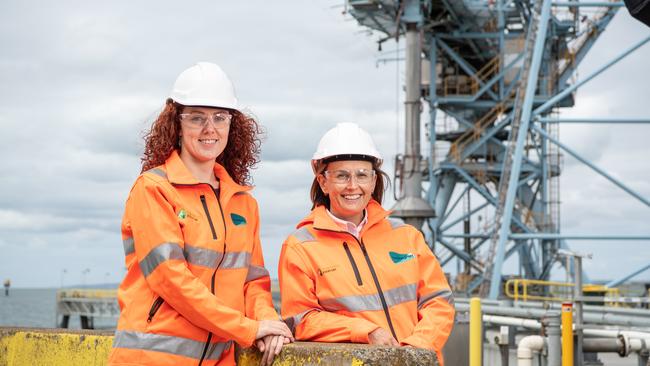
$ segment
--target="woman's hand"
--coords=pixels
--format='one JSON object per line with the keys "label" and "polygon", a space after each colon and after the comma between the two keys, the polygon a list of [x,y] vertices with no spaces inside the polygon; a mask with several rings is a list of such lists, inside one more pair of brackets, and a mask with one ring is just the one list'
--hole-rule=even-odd
{"label": "woman's hand", "polygon": [[274,358],[279,354],[283,345],[291,342],[291,339],[283,336],[268,335],[264,337],[257,340],[256,343],[257,348],[263,353],[260,365],[266,366],[270,366],[273,362]]}
{"label": "woman's hand", "polygon": [[256,340],[264,337],[270,335],[280,335],[290,339],[291,341],[295,341],[293,335],[287,326],[283,321],[277,320],[260,320],[258,330],[255,337]]}
{"label": "woman's hand", "polygon": [[382,328],[378,328],[368,334],[369,344],[382,345],[395,346],[399,346],[399,344],[388,331]]}

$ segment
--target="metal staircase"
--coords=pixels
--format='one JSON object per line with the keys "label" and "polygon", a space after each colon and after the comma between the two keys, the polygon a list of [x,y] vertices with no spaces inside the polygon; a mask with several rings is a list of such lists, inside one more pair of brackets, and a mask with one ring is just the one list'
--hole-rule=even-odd
{"label": "metal staircase", "polygon": [[484,281],[481,285],[479,292],[482,297],[486,296],[490,288],[490,281],[492,276],[498,241],[499,243],[499,229],[503,224],[510,225],[510,223],[502,223],[506,201],[506,196],[510,179],[512,173],[511,169],[517,140],[520,133],[528,133],[527,129],[523,132],[520,127],[526,88],[534,53],[534,46],[538,32],[541,9],[543,2],[538,0],[535,4],[534,10],[531,15],[525,47],[525,57],[522,71],[517,88],[512,114],[511,127],[510,135],[503,162],[502,174],[498,186],[498,204],[494,219],[495,225],[495,229],[492,236],[485,264],[485,269],[483,276]]}

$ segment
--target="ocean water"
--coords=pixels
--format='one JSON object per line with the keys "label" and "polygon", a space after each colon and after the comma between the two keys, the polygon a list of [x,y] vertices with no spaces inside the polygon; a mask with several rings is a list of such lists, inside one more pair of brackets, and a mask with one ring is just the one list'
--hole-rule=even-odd
{"label": "ocean water", "polygon": [[[56,295],[58,288],[32,289],[11,288],[9,291],[9,296],[4,296],[4,288],[0,288],[0,326],[34,327],[37,328],[57,328],[57,322],[61,320],[56,318]],[[94,318],[94,324],[96,329],[115,329],[117,322],[117,318]],[[81,329],[79,317],[70,317],[69,328],[74,329]],[[273,299],[276,307],[279,312],[279,293],[277,283],[274,283]]]}
{"label": "ocean water", "polygon": [[[56,309],[56,288],[34,289],[29,289],[11,288],[9,291],[9,296],[5,296],[3,287],[0,293],[0,326],[34,327],[39,328],[57,328]],[[117,322],[117,318],[96,318],[94,322],[96,329],[114,329]],[[80,329],[80,322],[79,317],[70,317],[69,328],[74,329]]]}

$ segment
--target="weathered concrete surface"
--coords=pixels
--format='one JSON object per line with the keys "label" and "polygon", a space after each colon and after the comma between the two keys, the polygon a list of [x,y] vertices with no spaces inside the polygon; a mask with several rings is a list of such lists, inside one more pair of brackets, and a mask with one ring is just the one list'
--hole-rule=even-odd
{"label": "weathered concrete surface", "polygon": [[[0,366],[30,366],[34,365],[45,366],[106,366],[113,339],[113,332],[85,330],[14,328],[13,328],[0,328]],[[284,347],[281,353],[274,362],[275,366],[308,365],[427,365],[438,366],[435,353],[427,350],[411,348],[378,346],[355,344],[298,342]],[[238,364],[245,366],[259,365],[261,354],[254,348],[238,350]]]}
{"label": "weathered concrete surface", "polygon": [[[353,366],[362,365],[388,365],[413,366],[417,365],[438,366],[437,358],[434,352],[422,349],[399,347],[378,346],[357,344],[329,343],[296,342],[283,347],[281,354],[275,360],[273,365],[280,366],[303,365],[307,366],[316,365],[349,365]],[[239,350],[238,365],[245,366],[258,366],[261,359],[261,353],[254,348]]]}
{"label": "weathered concrete surface", "polygon": [[50,330],[42,329],[16,328],[0,328],[0,366],[24,366],[41,365],[45,366],[52,365],[70,366],[75,365],[101,366],[106,365],[108,356],[112,345],[113,332],[85,331],[70,331],[62,329],[54,329]]}

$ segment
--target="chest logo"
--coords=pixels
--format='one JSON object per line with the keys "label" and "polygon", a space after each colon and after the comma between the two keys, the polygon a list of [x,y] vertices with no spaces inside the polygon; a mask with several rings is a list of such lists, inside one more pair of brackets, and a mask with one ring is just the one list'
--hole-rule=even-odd
{"label": "chest logo", "polygon": [[198,221],[198,219],[196,215],[191,212],[184,209],[180,209],[177,214],[177,217],[182,220],[186,219],[187,218],[194,219],[192,220]]}
{"label": "chest logo", "polygon": [[322,276],[327,273],[337,270],[338,266],[339,265],[333,265],[335,266],[331,266],[320,268],[318,270],[319,275]]}
{"label": "chest logo", "polygon": [[415,256],[411,253],[406,253],[406,254],[390,251],[389,254],[390,257],[393,262],[393,263],[397,264],[405,262],[415,258]]}
{"label": "chest logo", "polygon": [[233,224],[237,226],[244,225],[247,223],[245,217],[242,216],[234,213],[232,213],[230,214]]}

